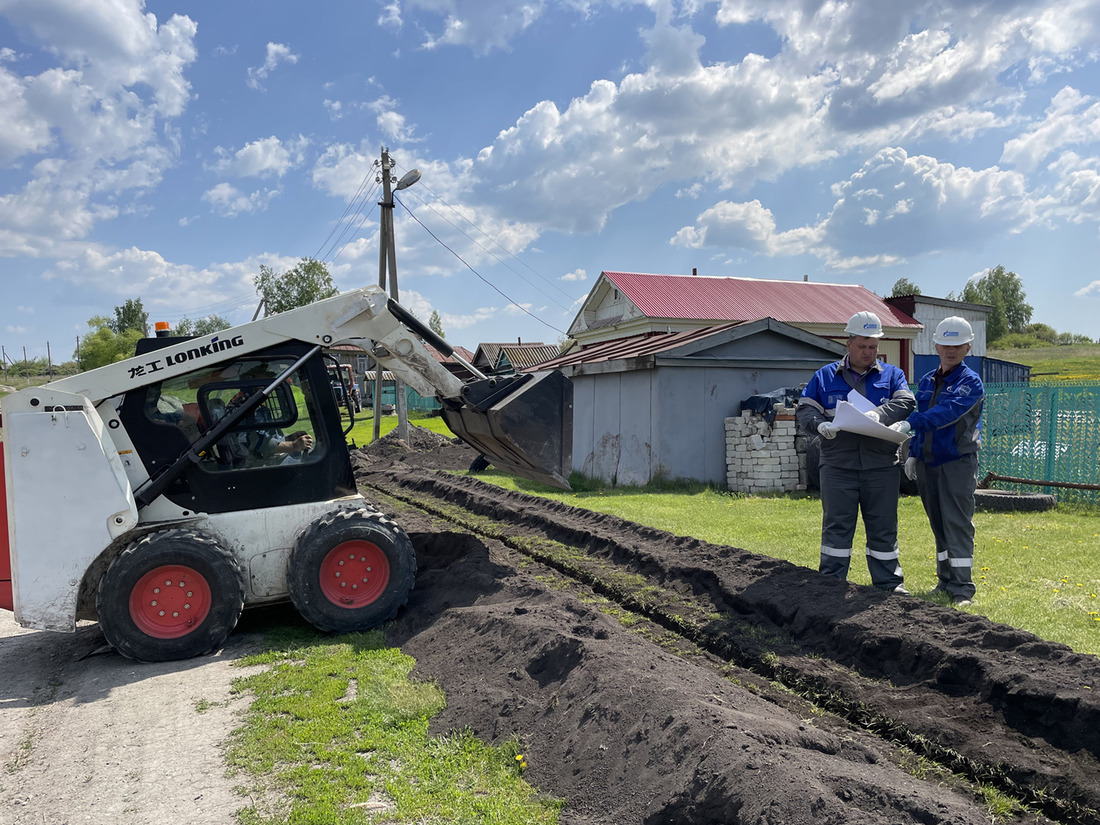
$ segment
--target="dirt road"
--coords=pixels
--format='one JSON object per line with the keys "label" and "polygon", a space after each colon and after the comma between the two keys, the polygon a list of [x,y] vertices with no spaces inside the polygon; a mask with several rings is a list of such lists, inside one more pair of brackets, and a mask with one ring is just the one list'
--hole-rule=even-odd
{"label": "dirt road", "polygon": [[[440,682],[449,704],[432,725],[437,733],[467,726],[488,742],[517,737],[527,757],[529,782],[567,802],[561,819],[566,825],[688,823],[956,823],[988,823],[999,792],[1030,801],[1032,812],[1004,813],[998,822],[1100,824],[1100,662],[961,611],[823,579],[810,571],[729,547],[718,547],[436,473],[435,468],[464,468],[474,456],[469,450],[428,441],[418,451],[381,446],[356,458],[363,491],[406,527],[416,547],[419,569],[413,597],[389,630],[389,639],[418,661],[416,675]],[[247,615],[225,649],[213,657],[167,665],[136,665],[97,648],[103,643],[94,625],[71,637],[19,632],[7,617],[0,618],[0,823],[230,822],[241,801],[223,775],[220,746],[243,702],[229,701],[230,661],[261,643],[264,617]]]}
{"label": "dirt road", "polygon": [[73,635],[32,632],[19,628],[6,610],[0,615],[0,825],[75,825],[80,822],[107,825],[145,825],[149,823],[203,822],[212,825],[234,825],[234,813],[242,804],[225,772],[221,744],[245,700],[228,695],[232,680],[248,671],[231,668],[230,662],[258,646],[263,634],[246,621],[220,653],[186,663],[136,664],[102,648],[103,638],[95,624],[82,627]]}

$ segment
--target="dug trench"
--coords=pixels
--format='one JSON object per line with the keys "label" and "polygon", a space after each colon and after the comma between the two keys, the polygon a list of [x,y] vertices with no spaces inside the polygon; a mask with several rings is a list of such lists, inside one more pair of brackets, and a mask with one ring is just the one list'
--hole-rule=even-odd
{"label": "dug trench", "polygon": [[563,823],[951,823],[1034,821],[1100,824],[1100,661],[1024,632],[960,611],[825,578],[813,571],[733,547],[717,546],[442,472],[469,467],[473,452],[445,440],[424,444],[417,449],[382,444],[354,456],[362,492],[400,521],[415,542],[419,569],[412,597],[389,631],[389,640],[417,660],[417,676],[438,682],[447,694],[447,709],[432,723],[437,734],[466,727],[487,741],[520,740],[532,785],[565,801]]}

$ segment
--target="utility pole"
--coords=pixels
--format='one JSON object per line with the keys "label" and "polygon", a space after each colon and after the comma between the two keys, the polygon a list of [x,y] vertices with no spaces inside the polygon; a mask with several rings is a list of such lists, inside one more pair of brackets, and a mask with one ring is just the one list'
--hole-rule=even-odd
{"label": "utility pole", "polygon": [[[379,203],[380,209],[379,262],[379,287],[386,291],[388,274],[388,295],[395,301],[399,301],[393,215],[394,208],[391,171],[395,165],[390,157],[388,149],[382,148],[380,165],[380,181],[382,185],[382,199]],[[407,443],[409,438],[406,394],[403,382],[395,378],[395,402],[398,418],[397,437]],[[382,373],[381,365],[374,358],[375,376],[375,386],[373,394],[373,411],[374,419],[373,440],[377,441],[380,436],[380,424]],[[396,191],[406,188],[416,182],[421,175],[414,169],[397,182]]]}

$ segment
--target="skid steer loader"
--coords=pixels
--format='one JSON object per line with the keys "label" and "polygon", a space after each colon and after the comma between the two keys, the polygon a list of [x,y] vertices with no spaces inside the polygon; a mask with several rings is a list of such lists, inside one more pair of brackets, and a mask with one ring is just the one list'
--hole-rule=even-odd
{"label": "skid steer loader", "polygon": [[79,619],[98,620],[107,641],[123,655],[143,662],[184,659],[216,650],[235,627],[243,607],[290,600],[303,617],[323,631],[365,631],[391,618],[407,599],[415,577],[415,555],[406,533],[359,496],[322,350],[341,343],[355,343],[422,395],[439,397],[448,427],[503,470],[567,489],[571,459],[572,385],[557,371],[460,381],[431,357],[422,339],[447,352],[448,344],[373,286],[204,337],[143,339],[134,358],[5,396],[0,476],[4,484],[0,531],[0,604],[24,627],[72,633]]}

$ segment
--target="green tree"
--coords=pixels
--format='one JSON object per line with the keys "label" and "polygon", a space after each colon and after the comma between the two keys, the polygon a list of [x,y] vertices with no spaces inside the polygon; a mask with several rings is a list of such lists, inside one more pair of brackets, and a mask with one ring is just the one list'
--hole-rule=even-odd
{"label": "green tree", "polygon": [[140,298],[135,299],[130,298],[121,307],[117,306],[114,308],[115,320],[109,323],[111,330],[120,335],[132,330],[140,331],[142,337],[147,337],[149,333],[148,320],[148,314],[144,309]]}
{"label": "green tree", "polygon": [[303,258],[298,265],[284,273],[278,273],[265,266],[260,266],[260,274],[254,279],[254,283],[263,303],[265,316],[276,314],[307,305],[317,301],[337,295],[338,291],[325,264],[312,258]]}
{"label": "green tree", "polygon": [[921,294],[921,288],[918,286],[903,276],[894,283],[891,293],[891,297],[896,297],[917,295]]}
{"label": "green tree", "polygon": [[113,328],[115,322],[105,316],[95,316],[87,321],[91,331],[81,338],[73,356],[82,372],[122,360],[134,355],[137,341],[145,335],[140,329],[128,329],[118,334]]}
{"label": "green tree", "polygon": [[446,337],[442,327],[441,318],[438,312],[433,309],[428,325],[431,330],[437,334],[441,339]]}
{"label": "green tree", "polygon": [[992,344],[1008,334],[1024,334],[1029,323],[1033,307],[1028,304],[1020,276],[998,265],[979,279],[968,281],[960,294],[949,293],[948,299],[987,305],[993,308],[987,319],[987,341]]}
{"label": "green tree", "polygon": [[1058,333],[1054,328],[1046,324],[1040,323],[1031,323],[1023,330],[1024,334],[1030,335],[1040,340],[1053,345],[1058,340]]}
{"label": "green tree", "polygon": [[177,324],[173,334],[179,336],[205,336],[210,335],[230,327],[231,323],[225,319],[215,314],[198,319],[194,321],[186,317],[182,318]]}
{"label": "green tree", "polygon": [[8,369],[11,374],[20,377],[27,377],[45,375],[49,372],[49,364],[46,358],[40,357],[31,359],[19,361],[15,361]]}
{"label": "green tree", "polygon": [[1055,343],[1061,346],[1083,344],[1093,344],[1092,340],[1088,335],[1064,332],[1057,335]]}

